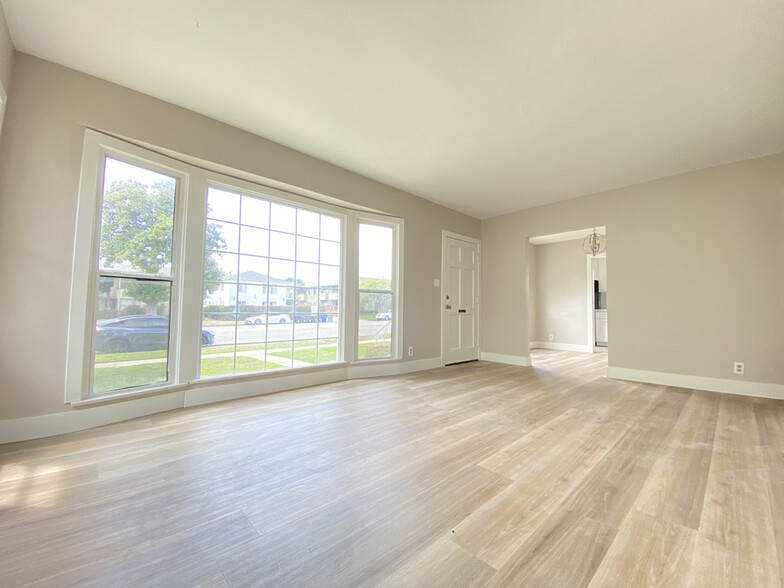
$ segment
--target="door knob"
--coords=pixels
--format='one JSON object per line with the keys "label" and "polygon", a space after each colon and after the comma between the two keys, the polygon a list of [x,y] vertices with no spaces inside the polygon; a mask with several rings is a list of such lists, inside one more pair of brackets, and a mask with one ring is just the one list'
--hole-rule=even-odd
{"label": "door knob", "polygon": [[452,308],[451,305],[446,305],[446,309],[450,309]]}

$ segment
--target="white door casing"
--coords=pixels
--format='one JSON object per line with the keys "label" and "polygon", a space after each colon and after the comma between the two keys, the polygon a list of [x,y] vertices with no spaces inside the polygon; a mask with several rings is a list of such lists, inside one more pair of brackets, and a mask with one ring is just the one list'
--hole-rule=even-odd
{"label": "white door casing", "polygon": [[479,241],[444,231],[442,247],[442,283],[441,298],[442,320],[442,357],[445,365],[479,359],[479,333],[478,329],[479,307]]}

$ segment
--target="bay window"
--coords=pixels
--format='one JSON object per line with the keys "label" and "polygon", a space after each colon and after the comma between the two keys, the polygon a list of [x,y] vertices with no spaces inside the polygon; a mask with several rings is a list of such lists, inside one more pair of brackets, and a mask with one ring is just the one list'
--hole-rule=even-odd
{"label": "bay window", "polygon": [[201,379],[215,379],[369,359],[399,359],[399,253],[402,224],[398,219],[362,213],[300,195],[215,173],[88,129],[85,138],[74,254],[66,377],[66,400],[71,403],[164,390]]}

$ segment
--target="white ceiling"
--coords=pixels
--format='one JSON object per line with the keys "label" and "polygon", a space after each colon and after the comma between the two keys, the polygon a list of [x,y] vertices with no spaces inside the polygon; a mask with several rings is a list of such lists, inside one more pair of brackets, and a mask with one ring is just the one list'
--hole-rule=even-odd
{"label": "white ceiling", "polygon": [[19,50],[144,92],[247,130],[358,173],[481,218],[692,170],[784,151],[784,3],[780,0],[488,0],[274,0],[2,0],[15,46]]}

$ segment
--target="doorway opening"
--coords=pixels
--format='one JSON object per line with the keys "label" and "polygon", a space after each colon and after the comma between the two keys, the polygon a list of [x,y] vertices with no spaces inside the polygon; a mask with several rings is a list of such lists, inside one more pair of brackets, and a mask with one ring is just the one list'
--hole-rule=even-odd
{"label": "doorway opening", "polygon": [[[580,230],[532,237],[528,239],[527,257],[529,304],[529,340],[531,349],[537,349],[589,353],[606,353],[609,345],[607,260],[606,253],[594,255],[583,250],[583,241],[594,231],[592,227]],[[595,231],[606,236],[606,226],[596,226]],[[537,354],[532,353],[532,361],[536,360]]]}

